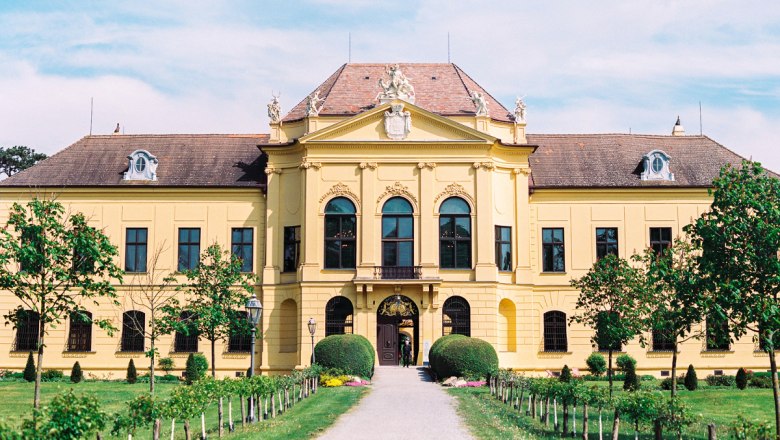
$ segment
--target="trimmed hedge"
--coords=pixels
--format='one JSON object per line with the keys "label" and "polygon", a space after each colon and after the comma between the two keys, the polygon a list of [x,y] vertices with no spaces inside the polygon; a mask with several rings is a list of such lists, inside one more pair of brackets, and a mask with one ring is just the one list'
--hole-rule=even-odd
{"label": "trimmed hedge", "polygon": [[375,354],[374,349],[370,342],[363,336],[355,334],[346,334],[342,335],[334,335],[328,336],[317,343],[315,347],[314,352],[316,359],[316,363],[324,368],[332,368],[339,369],[345,373],[351,375],[357,375],[366,378],[371,378],[374,372]]}
{"label": "trimmed hedge", "polygon": [[437,340],[429,353],[429,359],[433,370],[439,379],[452,376],[467,377],[487,377],[492,373],[498,370],[498,356],[492,345],[485,341],[460,335],[448,335]]}

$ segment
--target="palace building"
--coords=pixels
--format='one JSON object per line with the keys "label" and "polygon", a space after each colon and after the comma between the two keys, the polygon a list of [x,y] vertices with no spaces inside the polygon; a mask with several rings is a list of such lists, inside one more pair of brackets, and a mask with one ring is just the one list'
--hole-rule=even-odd
{"label": "palace building", "polygon": [[[307,322],[316,320],[315,342],[333,333],[363,334],[376,347],[378,365],[397,365],[401,340],[410,339],[418,366],[426,362],[429,346],[442,335],[458,333],[486,340],[498,350],[500,365],[539,374],[568,366],[585,369],[585,358],[602,347],[592,345],[593,330],[570,322],[578,294],[569,282],[585,274],[599,257],[611,253],[627,258],[649,246],[661,250],[712,202],[707,190],[723,165],[740,163],[742,158],[706,136],[686,135],[678,119],[670,135],[606,134],[527,134],[525,103],[520,99],[508,110],[455,64],[345,64],[285,114],[277,97],[267,106],[271,123],[267,134],[94,135],[85,137],[37,165],[0,182],[0,222],[7,222],[10,203],[37,196],[56,197],[70,212],[83,212],[119,249],[118,263],[127,273],[118,289],[120,308],[106,302],[88,309],[93,317],[110,318],[120,331],[111,336],[95,326],[66,322],[48,333],[44,368],[68,370],[77,359],[86,373],[101,377],[122,377],[130,357],[142,368],[149,343],[128,322],[149,322],[148,313],[125,300],[129,291],[143,287],[153,274],[169,274],[191,266],[199,252],[216,241],[241,256],[246,271],[258,274],[256,292],[263,305],[256,371],[271,374],[309,365],[312,347]],[[766,357],[751,334],[736,341],[712,337],[681,344],[679,365],[694,364],[700,372],[734,374],[739,367],[765,369]],[[31,313],[28,324],[0,326],[0,369],[22,370],[37,336],[37,316]],[[645,348],[633,341],[619,349],[637,359],[640,372],[666,376],[671,365],[671,341],[659,332]],[[235,337],[218,344],[217,371],[232,376],[246,371],[250,363],[247,338]],[[179,372],[189,352],[209,352],[208,340],[171,334],[159,340],[160,357],[172,357]],[[0,290],[0,311],[4,314],[18,305],[14,296]],[[709,337],[722,332],[722,323],[703,322]]]}

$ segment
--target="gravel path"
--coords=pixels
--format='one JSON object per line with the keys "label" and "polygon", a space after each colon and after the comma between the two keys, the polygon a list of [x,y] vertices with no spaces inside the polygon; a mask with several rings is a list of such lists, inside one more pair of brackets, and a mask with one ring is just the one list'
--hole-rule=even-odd
{"label": "gravel path", "polygon": [[395,367],[377,367],[372,383],[372,389],[367,396],[362,399],[358,405],[338,420],[335,425],[318,438],[322,440],[365,439],[375,440],[392,439],[437,439],[460,440],[473,439],[456,413],[456,399],[443,390],[440,385],[433,383],[423,369]]}

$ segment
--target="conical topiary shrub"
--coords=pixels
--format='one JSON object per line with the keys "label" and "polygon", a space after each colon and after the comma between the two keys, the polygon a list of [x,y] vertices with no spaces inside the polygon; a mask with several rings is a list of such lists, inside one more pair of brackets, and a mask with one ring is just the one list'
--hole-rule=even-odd
{"label": "conical topiary shrub", "polygon": [[691,363],[688,368],[687,372],[685,376],[684,383],[685,387],[690,391],[696,390],[698,386],[698,381],[696,373],[694,368]]}
{"label": "conical topiary shrub", "polygon": [[70,379],[72,383],[80,383],[83,379],[83,375],[79,362],[77,362],[79,361],[75,362],[72,368]]}
{"label": "conical topiary shrub", "polygon": [[23,376],[26,381],[31,382],[35,381],[36,377],[36,369],[33,357],[33,353],[30,351],[25,368],[23,372]]}
{"label": "conical topiary shrub", "polygon": [[638,378],[636,374],[636,364],[633,362],[626,362],[623,369],[625,376],[624,380],[623,389],[627,391],[635,391],[639,389],[639,383]]}
{"label": "conical topiary shrub", "polygon": [[564,366],[561,372],[559,379],[560,382],[569,382],[572,380],[572,376],[571,371],[568,365],[564,365]]}
{"label": "conical topiary shrub", "polygon": [[747,387],[748,377],[747,373],[744,368],[740,368],[737,373],[735,379],[736,385],[738,389],[743,390]]}
{"label": "conical topiary shrub", "polygon": [[127,371],[126,379],[128,384],[135,384],[137,381],[137,374],[136,367],[135,367],[133,359],[130,359],[128,366]]}

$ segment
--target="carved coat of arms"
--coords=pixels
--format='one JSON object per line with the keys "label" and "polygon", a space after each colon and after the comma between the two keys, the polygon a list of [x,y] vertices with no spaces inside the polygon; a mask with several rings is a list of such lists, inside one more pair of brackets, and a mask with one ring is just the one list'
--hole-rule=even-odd
{"label": "carved coat of arms", "polygon": [[391,111],[384,111],[384,126],[386,134],[391,140],[404,140],[411,131],[411,113],[403,110],[403,104],[395,104],[391,106]]}

